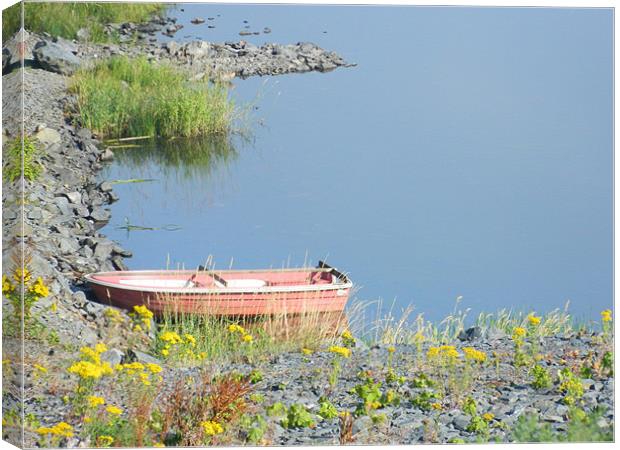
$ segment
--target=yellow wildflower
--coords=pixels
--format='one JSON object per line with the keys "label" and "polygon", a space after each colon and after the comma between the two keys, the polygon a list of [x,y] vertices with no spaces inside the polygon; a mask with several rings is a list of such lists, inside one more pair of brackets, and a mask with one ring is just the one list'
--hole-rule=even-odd
{"label": "yellow wildflower", "polygon": [[601,312],[601,318],[603,322],[608,322],[612,321],[612,311],[608,309]]}
{"label": "yellow wildflower", "polygon": [[152,374],[156,374],[161,372],[163,370],[162,367],[157,364],[153,363],[148,363],[147,362],[146,367]]}
{"label": "yellow wildflower", "polygon": [[441,403],[437,402],[435,402],[430,405],[433,409],[437,410],[441,410],[442,408],[442,407]]}
{"label": "yellow wildflower", "polygon": [[241,334],[243,334],[245,333],[245,329],[239,325],[237,324],[230,324],[228,328],[229,332],[233,333],[237,332]]}
{"label": "yellow wildflower", "polygon": [[396,350],[394,346],[391,346],[387,348],[388,353],[393,354]]}
{"label": "yellow wildflower", "polygon": [[201,423],[201,425],[206,435],[211,436],[222,433],[224,431],[222,426],[218,423],[214,421],[206,421]]}
{"label": "yellow wildflower", "polygon": [[486,359],[487,357],[486,353],[477,350],[471,347],[465,347],[462,349],[466,359],[469,360],[482,363],[487,360]]}
{"label": "yellow wildflower", "polygon": [[160,335],[160,340],[174,345],[182,342],[182,338],[179,335],[179,334],[173,331],[166,331]]}
{"label": "yellow wildflower", "polygon": [[76,374],[82,378],[92,378],[96,379],[102,377],[100,376],[109,375],[113,373],[113,371],[108,362],[101,364],[96,364],[92,362],[86,361],[79,361],[68,368],[68,372]]}
{"label": "yellow wildflower", "polygon": [[427,358],[431,359],[436,357],[439,356],[439,348],[437,347],[430,347],[428,351],[427,352]]}
{"label": "yellow wildflower", "polygon": [[44,374],[48,372],[48,369],[38,364],[34,364],[34,369],[39,372]]}
{"label": "yellow wildflower", "polygon": [[92,418],[87,416],[85,418],[84,416],[83,422],[86,423],[87,423],[87,424],[92,422]]}
{"label": "yellow wildflower", "polygon": [[165,444],[161,442],[158,442],[153,444],[153,447],[158,448],[164,448],[165,446]]}
{"label": "yellow wildflower", "polygon": [[145,385],[147,386],[151,385],[151,384],[148,373],[143,372],[139,374],[140,381]]}
{"label": "yellow wildflower", "polygon": [[112,308],[107,308],[104,313],[104,315],[110,319],[112,321],[118,323],[123,322],[124,320],[119,310]]}
{"label": "yellow wildflower", "polygon": [[87,399],[88,405],[92,408],[96,408],[97,406],[105,404],[105,400],[103,397],[95,396],[89,396]]}
{"label": "yellow wildflower", "polygon": [[51,427],[40,427],[35,431],[41,435],[48,435],[48,434],[61,437],[73,437],[73,427],[65,422],[61,422]]}
{"label": "yellow wildflower", "polygon": [[522,338],[526,336],[526,329],[521,327],[515,327],[513,331],[513,339],[517,339]]}
{"label": "yellow wildflower", "polygon": [[138,332],[142,332],[142,328],[141,325],[137,324],[136,324],[133,329],[133,331]]}
{"label": "yellow wildflower", "polygon": [[150,319],[153,318],[153,312],[148,309],[145,305],[138,305],[134,306],[134,311],[142,318],[146,318]]}
{"label": "yellow wildflower", "polygon": [[251,343],[253,341],[253,337],[251,335],[247,334],[245,334],[244,336],[243,334],[242,340],[247,343]]}
{"label": "yellow wildflower", "polygon": [[57,303],[55,302],[51,304],[50,308],[49,308],[51,312],[55,313],[57,310]]}
{"label": "yellow wildflower", "polygon": [[196,340],[194,336],[190,334],[186,334],[185,333],[184,338],[190,345],[195,346],[196,344]]}
{"label": "yellow wildflower", "polygon": [[308,348],[302,348],[301,351],[304,355],[311,355],[313,352],[314,351]]}
{"label": "yellow wildflower", "polygon": [[38,277],[35,283],[34,283],[28,288],[29,292],[33,293],[39,296],[40,297],[47,297],[49,294],[49,289],[44,283],[41,277]]}
{"label": "yellow wildflower", "polygon": [[527,317],[529,325],[535,326],[539,325],[541,321],[541,318],[534,315],[535,314],[531,314]]}
{"label": "yellow wildflower", "polygon": [[495,416],[494,415],[493,413],[486,413],[482,416],[485,421],[489,422],[493,420]]}
{"label": "yellow wildflower", "polygon": [[106,408],[106,411],[111,414],[118,415],[122,414],[122,412],[123,412],[121,408],[111,405]]}
{"label": "yellow wildflower", "polygon": [[26,282],[30,281],[31,277],[30,271],[26,268],[22,269],[18,268],[14,270],[13,276],[14,280],[19,283]]}
{"label": "yellow wildflower", "polygon": [[111,445],[114,441],[114,437],[107,435],[101,435],[97,437],[97,442],[98,446],[103,447],[107,447]]}
{"label": "yellow wildflower", "polygon": [[97,344],[96,344],[95,348],[94,348],[97,353],[100,354],[108,350],[106,345],[103,343],[99,343]]}
{"label": "yellow wildflower", "polygon": [[8,294],[12,292],[16,289],[15,285],[12,284],[7,276],[3,274],[2,279],[2,293],[4,294]]}
{"label": "yellow wildflower", "polygon": [[351,350],[347,348],[338,346],[329,346],[328,351],[332,353],[337,354],[343,357],[348,358],[351,356]]}
{"label": "yellow wildflower", "polygon": [[354,338],[352,334],[349,330],[345,330],[341,335],[341,337],[345,340],[354,340]]}
{"label": "yellow wildflower", "polygon": [[164,348],[164,349],[161,350],[161,354],[166,357],[169,355],[169,350]]}

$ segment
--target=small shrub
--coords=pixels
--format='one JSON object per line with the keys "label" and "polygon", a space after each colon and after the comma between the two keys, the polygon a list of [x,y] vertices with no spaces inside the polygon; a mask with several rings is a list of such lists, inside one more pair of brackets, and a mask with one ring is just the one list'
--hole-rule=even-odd
{"label": "small shrub", "polygon": [[273,417],[282,417],[286,415],[287,410],[284,404],[280,402],[277,402],[266,408],[266,412],[268,416]]}
{"label": "small shrub", "polygon": [[[21,177],[23,168],[23,174],[25,180],[30,181],[35,181],[39,176],[42,170],[42,166],[38,159],[41,155],[41,151],[35,139],[28,136],[24,136],[22,149],[22,140],[19,135],[7,144],[4,158],[5,164],[3,172],[5,181],[13,182]],[[23,167],[22,166],[22,150],[23,152]]]}
{"label": "small shrub", "polygon": [[558,377],[560,382],[559,391],[564,394],[564,403],[568,405],[574,405],[578,399],[579,399],[583,396],[584,390],[582,381],[568,368],[564,368],[558,372]]}
{"label": "small shrub", "polygon": [[545,389],[551,387],[552,383],[552,379],[550,374],[548,370],[543,367],[539,365],[535,365],[531,370],[530,373],[533,377],[532,386],[536,389]]}
{"label": "small shrub", "polygon": [[259,415],[244,415],[240,420],[240,426],[242,433],[245,437],[244,441],[254,444],[258,444],[262,442],[264,435],[267,430],[267,423],[263,416]]}

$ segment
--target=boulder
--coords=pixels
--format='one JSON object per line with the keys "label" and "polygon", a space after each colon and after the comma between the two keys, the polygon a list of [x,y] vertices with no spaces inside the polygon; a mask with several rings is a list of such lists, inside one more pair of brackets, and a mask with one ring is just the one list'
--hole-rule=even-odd
{"label": "boulder", "polygon": [[34,58],[43,69],[65,75],[71,75],[77,70],[81,62],[80,58],[73,54],[70,46],[65,45],[64,41],[53,42],[47,41],[41,41],[35,45],[33,52]]}
{"label": "boulder", "polygon": [[34,136],[44,145],[47,147],[61,142],[61,137],[59,132],[53,129],[45,127],[36,132]]}

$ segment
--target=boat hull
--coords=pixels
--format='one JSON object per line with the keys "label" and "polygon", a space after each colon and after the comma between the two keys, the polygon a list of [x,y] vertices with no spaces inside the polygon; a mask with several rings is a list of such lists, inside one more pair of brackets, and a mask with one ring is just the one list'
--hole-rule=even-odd
{"label": "boat hull", "polygon": [[[212,276],[192,272],[167,272],[141,271],[109,272],[87,275],[86,279],[99,302],[130,310],[137,305],[145,305],[157,315],[161,316],[165,313],[180,314],[195,314],[221,316],[256,316],[284,314],[327,313],[343,312],[352,286],[348,280],[331,275],[332,280],[326,279],[330,271],[313,269],[301,271],[284,270],[280,271],[219,271],[213,280]],[[192,279],[197,283],[190,287],[168,287]],[[228,282],[228,287],[217,283],[218,278],[224,283]],[[159,286],[153,286],[156,279]],[[151,287],[141,285],[150,283]]]}

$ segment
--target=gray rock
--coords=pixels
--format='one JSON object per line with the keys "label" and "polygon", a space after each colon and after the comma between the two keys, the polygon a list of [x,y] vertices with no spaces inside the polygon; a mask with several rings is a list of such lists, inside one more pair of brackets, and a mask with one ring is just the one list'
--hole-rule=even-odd
{"label": "gray rock", "polygon": [[64,193],[64,194],[71,203],[78,204],[81,202],[81,195],[79,192],[76,191],[72,192]]}
{"label": "gray rock", "polygon": [[35,60],[46,70],[66,75],[71,75],[78,69],[81,62],[79,58],[71,52],[71,49],[59,42],[42,41],[34,47],[33,53]]}
{"label": "gray rock", "polygon": [[99,189],[104,192],[109,192],[113,190],[113,188],[112,184],[106,181],[107,182],[103,182],[99,185]]}
{"label": "gray rock", "polygon": [[103,208],[93,208],[93,209],[90,214],[90,217],[94,220],[98,222],[103,222],[108,221],[111,217],[111,213],[110,211]]}
{"label": "gray rock", "polygon": [[162,365],[161,361],[155,357],[143,352],[136,350],[130,350],[128,356],[130,360],[140,362],[144,364],[155,364]]}
{"label": "gray rock", "polygon": [[114,159],[114,155],[113,151],[108,148],[106,148],[100,157],[101,161],[111,161]]}
{"label": "gray rock", "polygon": [[37,140],[47,147],[61,142],[61,137],[58,131],[50,128],[43,128],[34,135]]}
{"label": "gray rock", "polygon": [[62,237],[58,239],[58,244],[61,254],[68,254],[76,252],[79,248],[78,242],[73,238]]}
{"label": "gray rock", "polygon": [[482,332],[480,328],[478,327],[471,327],[466,330],[459,332],[458,337],[459,340],[464,341],[472,341],[481,337],[482,336]]}
{"label": "gray rock", "polygon": [[77,291],[72,294],[72,296],[74,305],[81,308],[85,306],[87,302],[86,296],[84,292],[82,291]]}
{"label": "gray rock", "polygon": [[106,259],[110,257],[112,255],[113,251],[114,244],[111,242],[99,242],[94,249],[94,257],[101,259]]}
{"label": "gray rock", "polygon": [[454,427],[459,430],[464,432],[467,428],[471,420],[470,417],[460,412],[457,412],[457,414],[454,418],[452,422]]}
{"label": "gray rock", "polygon": [[123,352],[115,348],[112,348],[101,354],[100,357],[101,361],[107,362],[113,367],[121,363],[124,356]]}

